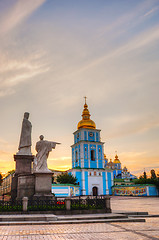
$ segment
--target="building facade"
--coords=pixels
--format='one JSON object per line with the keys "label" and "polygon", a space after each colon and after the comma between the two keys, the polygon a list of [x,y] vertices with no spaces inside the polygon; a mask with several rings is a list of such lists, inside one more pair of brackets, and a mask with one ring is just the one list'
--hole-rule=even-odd
{"label": "building facade", "polygon": [[9,195],[11,194],[11,189],[12,179],[14,175],[14,172],[16,171],[13,170],[7,174],[3,179],[3,181],[0,187],[0,196]]}
{"label": "building facade", "polygon": [[72,147],[72,169],[68,171],[72,173],[77,179],[79,186],[79,191],[80,195],[101,195],[112,194],[111,188],[113,185],[113,178],[114,178],[112,169],[106,169],[105,166],[104,151],[104,147],[103,149],[104,144],[101,140],[100,134],[101,130],[97,129],[95,122],[90,119],[90,115],[86,101],[85,102],[84,107],[82,115],[82,120],[78,124],[77,129],[74,133],[74,144],[70,147]]}

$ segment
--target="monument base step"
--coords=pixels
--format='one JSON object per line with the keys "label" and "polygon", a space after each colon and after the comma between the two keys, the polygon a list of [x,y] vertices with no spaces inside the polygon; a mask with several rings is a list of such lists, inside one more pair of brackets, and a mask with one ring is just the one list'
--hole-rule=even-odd
{"label": "monument base step", "polygon": [[142,219],[136,218],[137,219],[133,218],[129,219],[130,218],[125,219],[121,219],[117,218],[119,219],[102,219],[82,220],[78,220],[56,221],[28,221],[12,222],[0,222],[0,226],[6,225],[10,226],[8,225],[42,225],[63,224],[77,224],[94,223],[104,223],[127,222],[145,222],[145,219],[141,218]]}
{"label": "monument base step", "polygon": [[73,224],[92,223],[99,223],[118,222],[145,222],[145,218],[135,218],[120,214],[113,214],[109,213],[111,214],[99,214],[85,215],[65,216],[59,216],[51,214],[40,214],[32,215],[34,214],[18,215],[1,215],[0,218],[0,225],[33,225],[52,224]]}

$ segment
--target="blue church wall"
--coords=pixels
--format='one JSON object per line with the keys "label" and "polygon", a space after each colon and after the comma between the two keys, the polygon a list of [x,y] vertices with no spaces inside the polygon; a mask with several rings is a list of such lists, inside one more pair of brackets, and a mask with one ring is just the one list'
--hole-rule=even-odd
{"label": "blue church wall", "polygon": [[81,167],[81,163],[80,150],[80,144],[78,147],[78,154],[79,152],[78,157],[78,163],[79,161],[78,166]]}
{"label": "blue church wall", "polygon": [[92,132],[88,132],[88,141],[95,141],[95,133],[91,131]]}
{"label": "blue church wall", "polygon": [[79,142],[80,140],[81,142],[81,132],[79,132],[75,134],[74,137],[74,142],[75,144]]}
{"label": "blue church wall", "polygon": [[81,188],[82,180],[81,176],[81,172],[77,172],[76,171],[75,176],[77,179],[77,183],[79,183],[79,187],[80,185],[79,190],[80,195],[82,195]]}
{"label": "blue church wall", "polygon": [[104,172],[102,173],[103,183],[103,195],[107,194],[106,193],[106,173]]}
{"label": "blue church wall", "polygon": [[106,167],[108,163],[108,159],[104,159],[104,167]]}
{"label": "blue church wall", "polygon": [[116,178],[117,172],[116,174],[116,170],[113,171],[113,176],[115,176]]}
{"label": "blue church wall", "polygon": [[88,195],[88,171],[85,171],[84,175],[85,173],[85,183],[86,195]]}
{"label": "blue church wall", "polygon": [[103,168],[102,159],[102,146],[100,145],[98,145],[98,168]]}
{"label": "blue church wall", "polygon": [[117,169],[113,171],[113,176],[116,178],[117,175],[120,174],[121,174],[122,170],[117,170]]}
{"label": "blue church wall", "polygon": [[77,142],[76,138],[76,134],[74,134],[74,141],[75,145]]}
{"label": "blue church wall", "polygon": [[[73,168],[76,167],[80,166],[81,168],[81,164],[80,149],[80,145],[76,146],[74,147],[76,148],[72,148],[74,158],[73,156],[73,158],[72,165],[73,163]],[[77,160],[76,162],[76,158],[77,156]]]}
{"label": "blue church wall", "polygon": [[121,169],[121,164],[120,163],[116,163],[115,166],[115,168],[120,169]]}
{"label": "blue church wall", "polygon": [[83,149],[84,155],[84,168],[88,168],[89,167],[88,164],[88,144],[84,144],[84,151]]}
{"label": "blue church wall", "polygon": [[157,196],[158,194],[157,195],[157,190],[156,186],[149,186],[149,196]]}
{"label": "blue church wall", "polygon": [[84,131],[84,140],[87,141],[87,133],[88,132]]}
{"label": "blue church wall", "polygon": [[72,168],[76,167],[75,166],[75,159],[74,148],[72,148]]}
{"label": "blue church wall", "polygon": [[[94,145],[90,144],[90,168],[97,168],[97,162],[96,149],[96,145]],[[95,154],[95,160],[91,160],[91,150],[94,150]]]}
{"label": "blue church wall", "polygon": [[96,132],[96,142],[99,142],[99,134],[100,133]]}
{"label": "blue church wall", "polygon": [[108,179],[108,185],[109,193],[111,196],[112,192],[111,186],[112,188],[111,181],[111,172],[109,172],[107,173]]}
{"label": "blue church wall", "polygon": [[77,142],[81,141],[81,132],[79,132],[75,135],[77,135]]}

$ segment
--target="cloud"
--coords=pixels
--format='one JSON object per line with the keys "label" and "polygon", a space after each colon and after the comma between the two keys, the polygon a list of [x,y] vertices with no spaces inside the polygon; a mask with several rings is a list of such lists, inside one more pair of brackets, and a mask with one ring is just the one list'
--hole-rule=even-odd
{"label": "cloud", "polygon": [[159,25],[158,25],[153,28],[145,31],[139,35],[135,36],[133,40],[129,41],[128,43],[124,43],[123,46],[121,46],[102,57],[98,58],[97,60],[93,61],[81,70],[82,71],[86,70],[87,69],[96,65],[98,65],[102,62],[107,60],[108,61],[115,58],[120,57],[125,54],[136,50],[141,49],[148,46],[148,45],[152,45],[155,41],[159,40]]}
{"label": "cloud", "polygon": [[159,8],[158,6],[154,7],[153,8],[154,2],[152,1],[145,1],[140,3],[129,11],[130,12],[122,13],[122,15],[116,18],[115,19],[112,23],[108,24],[107,25],[107,26],[102,29],[101,30],[101,34],[100,32],[99,37],[105,36],[111,32],[111,35],[116,36],[120,35],[118,34],[122,34],[126,31],[131,27],[131,29],[136,26],[137,26],[145,20],[147,16],[151,15],[156,12]]}
{"label": "cloud", "polygon": [[149,11],[144,14],[144,17],[146,17],[154,13],[158,10],[159,10],[159,7],[157,6],[153,8]]}
{"label": "cloud", "polygon": [[5,13],[5,15],[3,15],[3,19],[1,19],[1,26],[0,33],[3,34],[7,33],[9,31],[15,27],[19,24],[26,18],[31,14],[47,0],[33,0],[35,1],[29,0],[17,0],[14,5],[9,8]]}
{"label": "cloud", "polygon": [[107,124],[109,127],[109,124],[115,126],[112,128],[110,130],[108,126],[107,128],[107,137],[111,139],[116,138],[121,138],[121,137],[135,134],[139,133],[143,133],[149,130],[159,126],[159,120],[158,118],[154,119],[149,119],[149,116],[136,116],[130,113],[128,114],[130,115],[126,115],[114,117],[114,115],[111,119],[110,117],[105,120],[104,118],[102,121],[104,127],[104,124],[107,120]]}
{"label": "cloud", "polygon": [[1,74],[0,79],[0,97],[2,97],[13,94],[15,92],[15,88],[14,88],[16,85],[29,79],[30,80],[34,77],[38,75],[46,72],[49,71],[49,66],[45,63],[43,59],[44,58],[44,54],[43,52],[40,52],[36,53],[32,53],[24,57],[20,56],[14,60],[14,56],[9,55],[5,56],[3,53],[0,57],[0,62],[1,66],[0,71]]}

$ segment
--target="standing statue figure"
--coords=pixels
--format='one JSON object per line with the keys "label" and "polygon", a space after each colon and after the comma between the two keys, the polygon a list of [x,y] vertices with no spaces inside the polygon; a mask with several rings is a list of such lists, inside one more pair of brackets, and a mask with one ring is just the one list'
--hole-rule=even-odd
{"label": "standing statue figure", "polygon": [[32,155],[31,150],[31,144],[32,146],[31,139],[31,133],[32,127],[31,122],[27,119],[29,118],[29,114],[30,113],[26,112],[24,114],[24,120],[23,118],[21,133],[19,146],[18,150],[17,155]]}
{"label": "standing statue figure", "polygon": [[50,172],[50,171],[47,166],[47,159],[49,155],[49,151],[50,152],[53,150],[51,149],[55,149],[56,144],[60,144],[60,143],[49,141],[44,140],[44,136],[42,135],[39,137],[40,139],[41,140],[36,143],[36,148],[37,154],[34,160],[34,171],[37,172]]}

